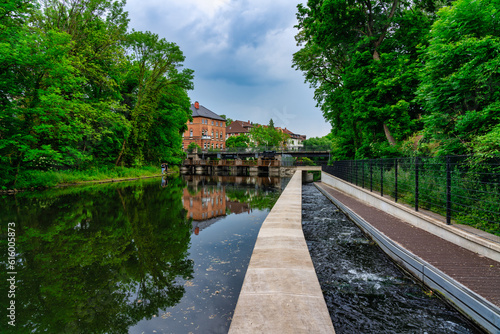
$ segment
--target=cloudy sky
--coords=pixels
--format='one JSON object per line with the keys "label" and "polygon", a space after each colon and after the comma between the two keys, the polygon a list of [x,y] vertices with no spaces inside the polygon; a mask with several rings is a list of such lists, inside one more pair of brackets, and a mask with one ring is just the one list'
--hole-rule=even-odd
{"label": "cloudy sky", "polygon": [[128,27],[143,31],[150,31],[169,41],[178,44],[186,57],[185,66],[195,71],[194,90],[189,92],[192,102],[197,101],[202,105],[218,114],[224,114],[233,119],[243,120],[266,124],[272,118],[276,126],[286,127],[295,133],[307,135],[308,138],[326,135],[330,130],[330,125],[325,122],[313,99],[313,90],[304,82],[302,73],[291,68],[292,54],[298,50],[293,36],[298,32],[294,27],[296,23],[296,6],[298,2],[286,0],[128,0],[126,9],[129,13],[130,23]]}

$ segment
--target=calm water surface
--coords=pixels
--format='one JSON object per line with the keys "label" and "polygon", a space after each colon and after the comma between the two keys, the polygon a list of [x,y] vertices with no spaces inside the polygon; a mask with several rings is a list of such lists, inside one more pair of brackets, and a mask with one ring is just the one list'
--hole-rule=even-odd
{"label": "calm water surface", "polygon": [[[287,180],[276,178],[238,177],[208,177],[192,176],[186,178],[156,179],[25,193],[0,197],[1,205],[0,225],[2,254],[7,254],[7,224],[14,221],[16,232],[16,327],[8,326],[5,320],[0,321],[0,333],[222,333],[228,330],[247,267],[260,226],[277,199]],[[7,271],[2,269],[0,305],[6,305],[11,301],[7,297]],[[2,268],[7,267],[6,256],[1,256]],[[6,319],[6,309],[2,306],[1,319]]]}

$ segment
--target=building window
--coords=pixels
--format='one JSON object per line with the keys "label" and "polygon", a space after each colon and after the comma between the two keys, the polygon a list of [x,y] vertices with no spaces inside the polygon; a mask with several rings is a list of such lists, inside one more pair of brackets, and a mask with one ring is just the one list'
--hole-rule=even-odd
{"label": "building window", "polygon": [[182,138],[184,138],[184,133],[182,133]]}
{"label": "building window", "polygon": [[213,129],[211,135],[213,139],[214,136],[214,132]]}
{"label": "building window", "polygon": [[214,121],[212,119],[212,125],[214,125]]}
{"label": "building window", "polygon": [[218,139],[219,138],[218,131],[216,131],[216,137],[214,138]]}
{"label": "building window", "polygon": [[220,148],[223,149],[223,145],[222,142]]}
{"label": "building window", "polygon": [[194,130],[190,129],[190,137],[193,137],[193,131]]}

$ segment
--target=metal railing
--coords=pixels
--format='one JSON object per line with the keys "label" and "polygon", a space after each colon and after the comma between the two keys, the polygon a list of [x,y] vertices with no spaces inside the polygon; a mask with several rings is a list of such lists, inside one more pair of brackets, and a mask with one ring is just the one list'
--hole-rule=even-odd
{"label": "metal railing", "polygon": [[262,167],[281,167],[281,160],[226,160],[222,159],[220,160],[192,160],[194,161],[185,160],[183,164],[185,166],[219,166],[240,167],[238,166],[247,167],[255,166]]}
{"label": "metal railing", "polygon": [[[257,147],[252,147],[244,148],[238,147],[234,148],[214,149],[202,149],[198,151],[201,153],[213,152],[230,153],[260,153],[265,151],[286,152],[330,152],[332,148],[328,146],[322,147],[314,146],[316,147],[283,147],[261,146]],[[187,149],[184,150],[187,152]]]}
{"label": "metal railing", "polygon": [[323,166],[322,170],[345,181],[352,183],[363,188],[378,192],[382,196],[391,198],[395,201],[410,204],[415,210],[424,209],[437,213],[444,216],[447,224],[455,223],[469,225],[500,236],[500,157],[490,159],[486,162],[477,162],[472,156],[448,156],[441,157],[382,159],[342,161],[335,161],[329,166]]}

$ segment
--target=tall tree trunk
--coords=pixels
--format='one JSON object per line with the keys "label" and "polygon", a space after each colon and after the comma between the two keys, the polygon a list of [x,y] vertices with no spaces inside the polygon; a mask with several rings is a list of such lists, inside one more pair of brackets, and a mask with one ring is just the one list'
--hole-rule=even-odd
{"label": "tall tree trunk", "polygon": [[125,149],[126,143],[126,139],[124,139],[122,146],[122,148],[115,162],[115,166],[119,166],[118,165],[121,159]]}
{"label": "tall tree trunk", "polygon": [[390,131],[385,123],[383,123],[383,128],[387,139],[390,145],[393,146],[397,143],[396,142],[394,138],[391,134]]}

